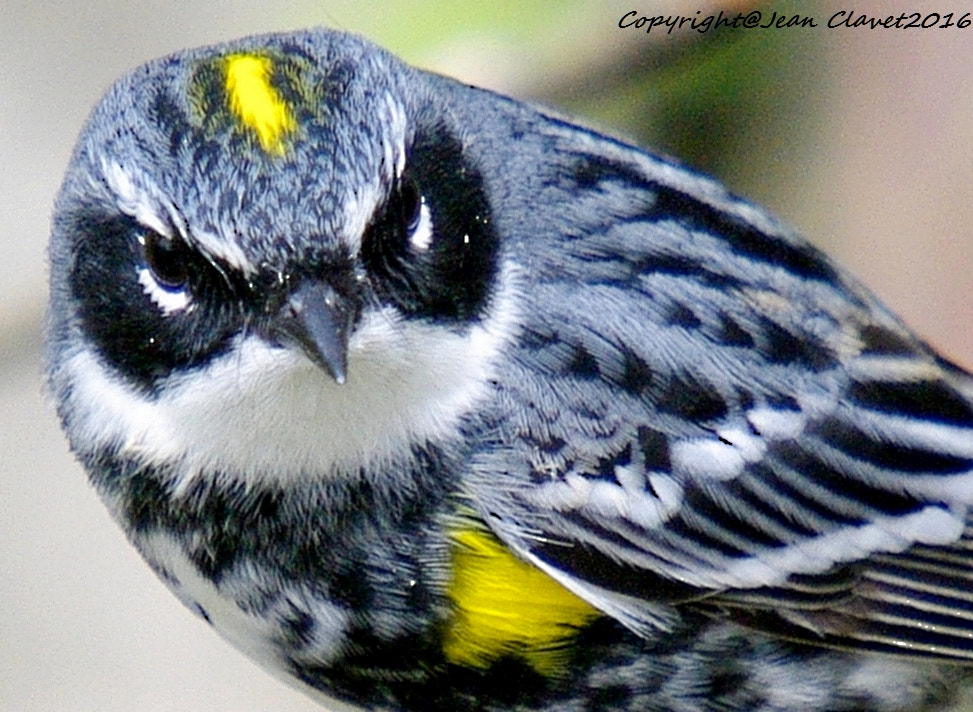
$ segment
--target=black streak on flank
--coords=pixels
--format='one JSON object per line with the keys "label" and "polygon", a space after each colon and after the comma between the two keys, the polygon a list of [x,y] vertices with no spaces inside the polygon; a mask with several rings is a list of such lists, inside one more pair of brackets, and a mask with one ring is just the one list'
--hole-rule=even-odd
{"label": "black streak on flank", "polygon": [[442,654],[428,638],[418,636],[404,637],[393,645],[373,637],[357,636],[350,641],[340,665],[328,666],[292,661],[293,673],[308,685],[367,709],[423,710],[427,712],[453,712],[457,710],[480,712],[503,709],[536,709],[558,699],[558,692],[549,685],[549,680],[533,669],[523,660],[514,656],[503,656],[484,669],[448,664],[442,661]]}
{"label": "black streak on flank", "polygon": [[314,619],[308,612],[295,608],[284,617],[282,628],[283,634],[288,642],[295,647],[300,647],[306,644],[312,640],[316,623]]}
{"label": "black streak on flank", "polygon": [[585,712],[610,712],[617,710],[628,709],[634,690],[624,683],[618,683],[595,689],[586,703]]}

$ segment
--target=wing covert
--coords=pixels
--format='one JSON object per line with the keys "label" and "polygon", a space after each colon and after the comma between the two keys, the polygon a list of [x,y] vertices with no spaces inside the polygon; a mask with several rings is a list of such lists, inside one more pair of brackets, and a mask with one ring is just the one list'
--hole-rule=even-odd
{"label": "wing covert", "polygon": [[[823,644],[884,647],[909,636],[879,620],[890,607],[884,582],[878,572],[925,551],[961,552],[960,563],[943,575],[953,588],[936,605],[955,617],[969,581],[969,509],[973,502],[973,393],[968,375],[937,358],[864,290],[809,245],[745,203],[736,202],[708,181],[676,186],[666,163],[625,166],[602,156],[583,156],[560,172],[567,194],[602,202],[597,224],[550,227],[564,236],[561,271],[538,260],[526,278],[532,306],[497,393],[497,418],[485,415],[487,437],[475,460],[474,494],[498,534],[517,551],[606,610],[619,606],[631,620],[659,621],[658,604],[683,603],[728,612],[751,626],[793,628]],[[846,631],[884,625],[871,644]],[[930,620],[922,605],[916,603],[917,621]],[[963,632],[957,649],[973,650]],[[575,205],[568,217],[587,213]]]}

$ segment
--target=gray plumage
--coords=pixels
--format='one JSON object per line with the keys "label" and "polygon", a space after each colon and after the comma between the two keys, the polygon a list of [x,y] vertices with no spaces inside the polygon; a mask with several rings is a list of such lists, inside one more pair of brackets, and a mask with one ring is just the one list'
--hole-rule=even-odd
{"label": "gray plumage", "polygon": [[[407,67],[363,40],[325,30],[255,38],[179,54],[139,68],[110,89],[83,131],[56,205],[51,247],[48,376],[70,443],[111,511],[153,568],[184,602],[246,653],[311,689],[368,708],[404,710],[686,711],[695,710],[932,710],[955,699],[973,661],[973,385],[968,374],[939,357],[828,258],[762,211],[687,169],[506,98]],[[466,601],[457,591],[458,529],[489,537],[593,607],[590,619],[546,613],[564,632],[545,644],[511,634],[472,663],[448,643]],[[249,77],[285,108],[278,135],[236,108],[229,66],[239,55],[267,60],[270,74]],[[552,668],[535,662],[554,650]]]}

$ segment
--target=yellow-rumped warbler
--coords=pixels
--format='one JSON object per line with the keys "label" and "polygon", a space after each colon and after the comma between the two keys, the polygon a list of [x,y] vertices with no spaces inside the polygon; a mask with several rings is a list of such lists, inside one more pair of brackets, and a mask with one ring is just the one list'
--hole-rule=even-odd
{"label": "yellow-rumped warbler", "polygon": [[413,69],[361,39],[324,30],[258,37],[175,55],[139,68],[111,88],[85,126],[57,201],[51,243],[48,375],[65,431],[105,503],[160,578],[191,608],[240,649],[313,692],[371,709],[584,712],[734,710],[927,710],[954,699],[973,660],[973,380],[937,355],[821,253],[750,204],[686,169],[503,97]]}

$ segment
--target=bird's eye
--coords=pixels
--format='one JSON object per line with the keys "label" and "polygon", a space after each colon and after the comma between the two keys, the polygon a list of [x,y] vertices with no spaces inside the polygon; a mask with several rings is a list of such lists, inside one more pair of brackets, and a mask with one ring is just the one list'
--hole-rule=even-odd
{"label": "bird's eye", "polygon": [[190,308],[192,300],[189,287],[189,282],[193,275],[192,264],[193,254],[185,242],[176,238],[171,238],[152,230],[146,230],[138,235],[139,264],[138,269],[138,281],[144,292],[166,316]]}
{"label": "bird's eye", "polygon": [[189,279],[189,249],[181,240],[169,238],[149,229],[140,239],[146,265],[155,280],[161,287],[173,291],[184,289]]}
{"label": "bird's eye", "polygon": [[400,199],[402,224],[408,234],[412,236],[419,224],[421,216],[422,204],[422,197],[415,181],[411,180],[406,180],[402,185],[400,189]]}
{"label": "bird's eye", "polygon": [[422,195],[418,186],[414,180],[406,179],[399,189],[398,203],[401,225],[409,245],[418,253],[425,252],[431,246],[433,239],[433,232],[430,211],[426,201]]}

